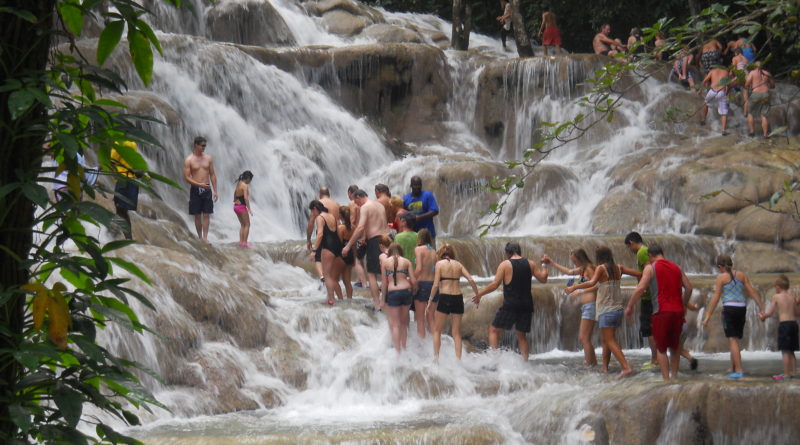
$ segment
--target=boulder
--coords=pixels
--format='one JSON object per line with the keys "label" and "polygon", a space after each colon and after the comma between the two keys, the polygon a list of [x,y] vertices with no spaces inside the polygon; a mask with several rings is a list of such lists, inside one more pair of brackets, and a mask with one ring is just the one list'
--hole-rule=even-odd
{"label": "boulder", "polygon": [[336,9],[322,14],[323,22],[327,30],[332,33],[347,36],[352,36],[361,32],[367,26],[372,23],[369,19],[362,16],[355,15],[344,10]]}
{"label": "boulder", "polygon": [[605,234],[623,234],[633,230],[640,230],[645,227],[651,213],[649,198],[643,193],[637,190],[620,190],[615,188],[611,190],[595,208],[592,217],[592,229],[594,233]]}
{"label": "boulder", "polygon": [[335,10],[342,11],[354,16],[363,17],[371,23],[380,23],[385,22],[385,18],[379,10],[370,7],[360,2],[349,0],[322,0],[324,1],[304,2],[303,7],[312,15],[319,16],[323,16],[328,13]]}
{"label": "boulder", "polygon": [[224,0],[214,4],[208,11],[206,15],[207,34],[215,40],[241,44],[262,46],[273,45],[294,45],[296,42],[293,35],[280,14],[269,2],[253,0],[240,1]]}
{"label": "boulder", "polygon": [[423,43],[424,39],[419,33],[406,28],[394,25],[384,24],[375,24],[366,28],[362,34],[366,36],[374,39],[382,43]]}

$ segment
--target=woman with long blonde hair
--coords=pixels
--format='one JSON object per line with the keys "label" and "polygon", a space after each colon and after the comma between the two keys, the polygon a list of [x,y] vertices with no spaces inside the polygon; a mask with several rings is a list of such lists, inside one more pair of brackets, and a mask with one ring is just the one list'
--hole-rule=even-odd
{"label": "woman with long blonde hair", "polygon": [[454,249],[450,244],[444,244],[437,253],[439,260],[435,266],[434,280],[429,297],[429,303],[438,292],[439,301],[436,307],[433,330],[433,341],[434,357],[438,360],[441,343],[441,333],[447,319],[451,318],[451,335],[454,339],[456,359],[460,360],[462,353],[462,339],[460,329],[461,320],[464,313],[464,302],[459,283],[461,277],[465,277],[472,287],[475,294],[479,293],[477,285],[468,271],[456,258]]}

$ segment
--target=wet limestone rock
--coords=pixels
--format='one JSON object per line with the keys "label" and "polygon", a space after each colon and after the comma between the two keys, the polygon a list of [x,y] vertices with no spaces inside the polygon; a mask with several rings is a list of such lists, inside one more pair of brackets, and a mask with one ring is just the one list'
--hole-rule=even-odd
{"label": "wet limestone rock", "polygon": [[418,33],[409,29],[395,25],[383,24],[375,24],[368,27],[364,30],[363,35],[374,39],[382,43],[423,43],[424,41],[423,37]]}
{"label": "wet limestone rock", "polygon": [[592,229],[594,233],[605,234],[622,234],[645,227],[650,215],[649,198],[641,192],[635,190],[615,190],[604,197],[594,210],[592,217]]}
{"label": "wet limestone rock", "polygon": [[307,2],[303,5],[309,13],[320,17],[325,25],[329,32],[345,36],[352,36],[358,34],[368,26],[377,23],[381,23],[385,22],[383,15],[380,11],[357,2],[349,0],[326,0],[319,2]]}
{"label": "wet limestone rock", "polygon": [[206,18],[207,32],[213,40],[244,44],[261,46],[272,45],[294,45],[296,42],[292,33],[280,14],[269,2],[253,0],[239,1],[223,0],[215,3],[207,13]]}

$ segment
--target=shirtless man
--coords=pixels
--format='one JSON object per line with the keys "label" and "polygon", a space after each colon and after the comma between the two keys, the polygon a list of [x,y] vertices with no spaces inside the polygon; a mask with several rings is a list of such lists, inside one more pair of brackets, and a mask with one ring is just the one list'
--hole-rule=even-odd
{"label": "shirtless man", "polygon": [[[363,260],[366,252],[366,247],[363,243],[363,233],[360,240],[352,237],[350,238],[355,240],[357,249],[355,257],[354,267],[358,281],[355,285],[355,287],[364,287],[365,283],[368,283],[363,264]],[[348,206],[350,210],[351,227],[356,228],[358,225],[360,213],[360,208],[356,203],[354,199],[354,195],[360,188],[354,184],[348,187],[347,194],[349,201]]]}
{"label": "shirtless man", "polygon": [[769,90],[776,87],[774,79],[768,71],[761,69],[761,62],[756,62],[754,69],[747,74],[745,85],[745,91],[752,89],[749,99],[749,108],[747,116],[748,128],[749,136],[754,137],[754,117],[760,114],[763,137],[768,137],[769,131],[769,123],[767,117],[770,107]]}
{"label": "shirtless man", "polygon": [[593,48],[595,54],[612,56],[626,51],[626,49],[619,39],[614,39],[610,38],[611,30],[611,26],[608,24],[604,24],[601,28],[600,32],[596,34],[593,40]]}
{"label": "shirtless man", "polygon": [[388,233],[385,208],[378,201],[370,200],[366,191],[358,190],[353,194],[355,203],[360,207],[360,212],[358,224],[350,239],[343,249],[342,256],[346,256],[355,242],[363,236],[367,237],[366,252],[366,267],[370,288],[370,292],[374,302],[374,310],[379,310],[380,304],[378,289],[378,276],[380,272],[380,237]]}
{"label": "shirtless man", "polygon": [[548,46],[555,46],[554,54],[561,54],[561,49],[560,48],[562,43],[559,29],[556,22],[556,15],[551,11],[551,7],[548,5],[542,15],[542,19],[538,33],[542,42],[543,53],[546,57],[548,54]]}
{"label": "shirtless man", "polygon": [[394,213],[393,208],[390,201],[391,196],[389,187],[385,184],[377,184],[375,187],[375,195],[378,202],[384,206],[387,217],[387,224],[393,222],[394,218]]}
{"label": "shirtless man", "polygon": [[704,44],[701,49],[701,63],[705,73],[709,72],[716,66],[722,64],[722,45],[718,40],[712,39]]}
{"label": "shirtless man", "polygon": [[507,50],[506,43],[507,36],[511,34],[512,24],[512,7],[509,1],[505,0],[500,0],[500,4],[503,11],[503,15],[497,17],[496,19],[501,25],[501,39],[502,45],[504,50]]}
{"label": "shirtless man", "polygon": [[212,157],[204,153],[207,143],[205,137],[199,136],[194,139],[194,150],[184,161],[183,179],[190,184],[189,214],[194,215],[196,230],[199,238],[204,242],[208,242],[208,231],[210,223],[210,216],[213,212],[213,202],[218,200],[217,180],[214,168]]}
{"label": "shirtless man", "polygon": [[727,125],[728,103],[727,92],[734,80],[727,69],[717,67],[712,69],[706,76],[703,81],[703,85],[710,88],[707,93],[705,99],[701,114],[700,124],[704,126],[710,105],[716,105],[721,118],[722,134],[727,136]]}
{"label": "shirtless man", "polygon": [[[339,204],[330,198],[330,192],[328,187],[320,187],[319,192],[319,201],[327,208],[329,213],[334,217],[338,227],[339,215]],[[314,226],[315,218],[312,213],[309,219],[307,226],[307,250],[310,254],[312,250],[311,235],[314,231]],[[321,246],[314,252],[315,256],[315,268],[321,280],[324,281],[321,259]]]}

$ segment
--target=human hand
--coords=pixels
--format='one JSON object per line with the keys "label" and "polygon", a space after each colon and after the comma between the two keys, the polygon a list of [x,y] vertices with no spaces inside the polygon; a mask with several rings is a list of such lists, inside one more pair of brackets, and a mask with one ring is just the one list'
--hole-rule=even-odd
{"label": "human hand", "polygon": [[481,296],[477,294],[473,296],[471,300],[476,306],[478,309],[481,297]]}
{"label": "human hand", "polygon": [[551,259],[547,254],[543,254],[540,261],[542,263],[549,264],[551,263]]}
{"label": "human hand", "polygon": [[633,308],[629,306],[627,306],[624,312],[624,315],[626,319],[630,319],[632,316],[633,312]]}
{"label": "human hand", "polygon": [[702,321],[702,326],[705,327],[707,327],[708,323],[710,318],[705,318],[703,322]]}
{"label": "human hand", "polygon": [[565,292],[568,294],[571,294],[575,289],[575,287],[573,286],[568,286],[565,288]]}
{"label": "human hand", "polygon": [[213,195],[213,200],[215,203],[218,199],[218,194],[215,192]]}
{"label": "human hand", "polygon": [[351,246],[347,245],[342,249],[342,256],[347,256],[349,252]]}
{"label": "human hand", "polygon": [[309,254],[312,250],[312,243],[309,241],[307,241],[307,252],[309,252]]}

